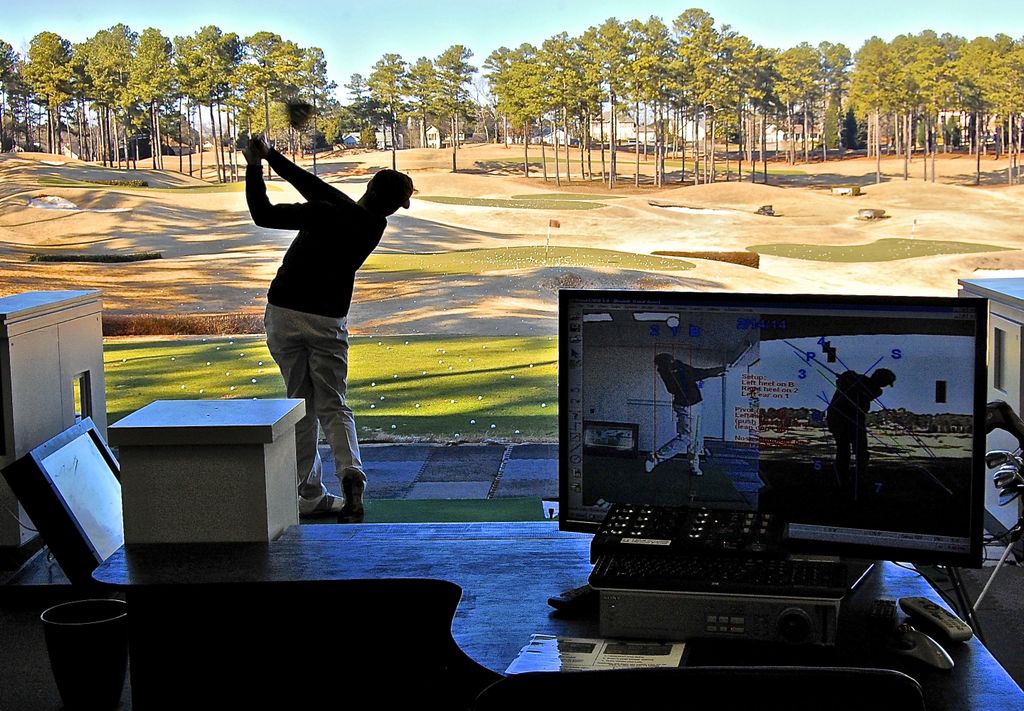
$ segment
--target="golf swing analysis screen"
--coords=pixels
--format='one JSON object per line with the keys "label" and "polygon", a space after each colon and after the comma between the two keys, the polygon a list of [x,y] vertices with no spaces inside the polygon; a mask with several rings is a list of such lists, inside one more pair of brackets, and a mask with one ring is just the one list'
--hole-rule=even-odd
{"label": "golf swing analysis screen", "polygon": [[[984,464],[985,351],[987,304],[984,299],[620,291],[562,290],[559,305],[560,526],[565,530],[596,531],[611,503],[742,509],[775,513],[786,522],[786,543],[793,551],[979,566],[981,559]],[[592,432],[619,436],[628,446],[593,446]]]}

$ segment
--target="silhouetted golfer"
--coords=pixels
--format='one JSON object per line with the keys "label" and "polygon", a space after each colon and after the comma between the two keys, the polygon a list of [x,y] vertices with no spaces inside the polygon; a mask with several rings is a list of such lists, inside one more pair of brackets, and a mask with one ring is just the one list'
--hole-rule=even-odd
{"label": "silhouetted golfer", "polygon": [[836,442],[835,470],[840,487],[847,491],[850,487],[850,469],[851,453],[856,459],[856,476],[853,488],[855,494],[866,473],[869,459],[866,418],[873,401],[881,396],[883,387],[892,386],[896,380],[895,375],[891,370],[880,368],[868,376],[851,371],[846,371],[838,376],[835,392],[826,410],[826,423]]}
{"label": "silhouetted golfer", "polygon": [[[408,208],[414,189],[410,177],[393,170],[380,170],[369,182],[364,195],[357,202],[314,175],[297,166],[256,136],[243,152],[246,159],[246,201],[256,226],[297,231],[269,288],[265,319],[268,347],[283,376],[288,397],[305,399],[306,414],[296,427],[296,442],[299,509],[301,516],[337,515],[342,523],[363,520],[363,494],[366,484],[352,411],[346,404],[348,336],[347,322],[356,272],[380,241],[390,215],[402,207]],[[306,199],[305,203],[272,205],[268,199],[261,166],[263,160]],[[330,444],[345,501],[328,493],[322,482],[322,465],[317,448],[318,422]]]}

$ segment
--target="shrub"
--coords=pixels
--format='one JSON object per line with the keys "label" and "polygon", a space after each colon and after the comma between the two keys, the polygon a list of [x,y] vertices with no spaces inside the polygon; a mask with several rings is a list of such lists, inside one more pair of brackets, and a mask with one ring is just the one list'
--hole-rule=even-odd
{"label": "shrub", "polygon": [[199,335],[258,334],[264,333],[263,318],[262,313],[237,314],[182,314],[162,315],[146,314],[126,315],[104,314],[103,319],[103,336]]}
{"label": "shrub", "polygon": [[88,181],[96,184],[123,187],[148,187],[148,181],[139,179],[112,179],[108,180],[92,180]]}
{"label": "shrub", "polygon": [[29,262],[84,262],[107,263],[118,263],[133,262],[156,259],[161,259],[163,255],[159,252],[141,252],[139,253],[117,254],[34,254],[29,257]]}
{"label": "shrub", "polygon": [[727,262],[754,268],[759,268],[759,254],[751,252],[702,251],[653,251],[653,255],[713,260]]}

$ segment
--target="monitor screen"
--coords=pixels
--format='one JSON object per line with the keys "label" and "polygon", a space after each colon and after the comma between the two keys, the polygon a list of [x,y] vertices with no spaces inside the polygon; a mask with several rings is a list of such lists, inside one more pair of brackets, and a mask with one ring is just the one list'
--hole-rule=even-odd
{"label": "monitor screen", "polygon": [[562,290],[559,297],[560,528],[595,532],[611,503],[628,503],[758,510],[776,513],[787,522],[787,546],[796,550],[918,562],[981,565],[982,545],[984,431],[985,381],[986,300],[962,298],[739,294],[732,293]]}
{"label": "monitor screen", "polygon": [[56,436],[37,446],[2,470],[4,478],[34,523],[62,569],[72,583],[91,584],[91,572],[124,543],[118,462],[90,418],[86,418]]}

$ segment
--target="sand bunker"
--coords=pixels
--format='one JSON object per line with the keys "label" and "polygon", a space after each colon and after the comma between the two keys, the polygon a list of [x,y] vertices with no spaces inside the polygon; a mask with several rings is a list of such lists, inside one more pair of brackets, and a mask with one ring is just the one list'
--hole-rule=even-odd
{"label": "sand bunker", "polygon": [[698,208],[686,206],[672,205],[662,204],[654,202],[648,203],[654,207],[684,214],[722,215],[731,215],[735,213],[735,210],[710,208]]}
{"label": "sand bunker", "polygon": [[29,206],[42,209],[61,210],[77,210],[79,206],[67,199],[55,196],[39,196],[29,200]]}
{"label": "sand bunker", "polygon": [[81,208],[73,202],[62,197],[48,196],[40,196],[30,199],[28,203],[30,207],[53,210],[63,210],[102,213],[116,213],[129,212],[131,208]]}

